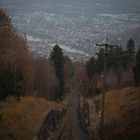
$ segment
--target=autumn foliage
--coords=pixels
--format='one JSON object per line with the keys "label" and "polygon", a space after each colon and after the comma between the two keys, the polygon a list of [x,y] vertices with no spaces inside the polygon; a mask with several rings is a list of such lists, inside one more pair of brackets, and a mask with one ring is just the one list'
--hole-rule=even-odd
{"label": "autumn foliage", "polygon": [[1,10],[0,11],[0,94],[1,100],[5,100],[5,98],[9,95],[15,95],[19,100],[19,96],[24,94],[32,87],[34,71],[33,73],[33,65],[31,56],[28,50],[28,47],[26,41],[15,32],[11,23],[11,21],[9,17]]}
{"label": "autumn foliage", "polygon": [[51,99],[55,100],[57,95],[56,95],[58,88],[58,80],[55,74],[55,70],[53,66],[53,63],[49,60],[45,58],[40,58],[42,57],[35,59],[35,89],[37,93],[37,96],[42,97],[47,99]]}

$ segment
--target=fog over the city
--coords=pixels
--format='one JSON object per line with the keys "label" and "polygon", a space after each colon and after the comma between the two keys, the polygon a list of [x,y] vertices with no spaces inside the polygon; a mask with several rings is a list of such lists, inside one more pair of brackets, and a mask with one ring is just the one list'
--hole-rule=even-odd
{"label": "fog over the city", "polygon": [[90,57],[92,55],[96,52],[95,43],[104,40],[105,36],[109,38],[111,42],[119,44],[125,44],[129,38],[132,38],[138,43],[140,35],[140,0],[0,0],[0,7],[4,9],[9,14],[16,29],[19,33],[25,34],[30,46],[31,51],[38,51],[38,55],[48,56],[54,44],[58,44],[62,45],[64,52],[73,58],[78,57],[76,58],[82,59],[88,56]]}

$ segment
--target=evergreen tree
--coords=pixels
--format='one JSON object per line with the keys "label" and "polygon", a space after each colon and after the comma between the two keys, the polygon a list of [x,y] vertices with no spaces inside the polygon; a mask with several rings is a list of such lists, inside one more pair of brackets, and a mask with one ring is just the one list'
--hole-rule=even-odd
{"label": "evergreen tree", "polygon": [[52,52],[51,55],[51,59],[54,63],[54,64],[56,75],[59,81],[59,85],[58,98],[61,98],[63,96],[64,90],[64,58],[62,50],[58,45],[54,45],[56,46],[54,47]]}
{"label": "evergreen tree", "polygon": [[122,79],[123,73],[123,72],[127,67],[128,62],[129,64],[130,59],[129,59],[127,51],[124,51],[121,46],[120,47],[114,48],[108,51],[108,57],[107,61],[108,65],[107,63],[108,69],[111,68],[113,68],[115,73],[117,77],[117,80],[118,88]]}
{"label": "evergreen tree", "polygon": [[133,39],[130,39],[127,44],[127,52],[129,56],[129,57],[133,57],[135,54],[135,43]]}
{"label": "evergreen tree", "polygon": [[93,76],[94,73],[95,75],[96,71],[96,59],[93,57],[91,58],[90,59],[86,64],[86,67],[89,79],[91,80]]}
{"label": "evergreen tree", "polygon": [[96,63],[97,67],[96,71],[97,73],[98,74],[102,72],[104,68],[104,56],[105,58],[104,53],[104,49],[100,49],[97,59]]}
{"label": "evergreen tree", "polygon": [[140,47],[136,55],[136,66],[134,68],[134,77],[136,85],[140,85]]}
{"label": "evergreen tree", "polygon": [[120,66],[120,65],[125,69],[127,64],[129,63],[129,58],[127,52],[122,49],[122,47],[118,47],[116,48],[112,49],[114,50],[109,50],[108,53],[108,61],[107,59],[108,64],[108,68],[111,67],[115,69],[116,71]]}

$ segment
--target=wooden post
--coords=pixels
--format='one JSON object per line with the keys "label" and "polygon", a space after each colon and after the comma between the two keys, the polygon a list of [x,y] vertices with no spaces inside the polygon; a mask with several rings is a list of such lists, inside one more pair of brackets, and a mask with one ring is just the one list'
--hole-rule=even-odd
{"label": "wooden post", "polygon": [[104,88],[103,89],[102,98],[101,109],[100,124],[100,138],[101,140],[105,140],[104,131],[104,123],[105,109],[105,99],[106,85],[106,79],[107,65],[108,52],[108,48],[113,49],[111,48],[118,47],[117,45],[112,45],[108,44],[108,39],[106,39],[106,43],[104,44],[96,44],[96,46],[100,47],[104,47],[104,57],[105,55],[104,64],[104,69],[103,74],[101,78],[103,78]]}

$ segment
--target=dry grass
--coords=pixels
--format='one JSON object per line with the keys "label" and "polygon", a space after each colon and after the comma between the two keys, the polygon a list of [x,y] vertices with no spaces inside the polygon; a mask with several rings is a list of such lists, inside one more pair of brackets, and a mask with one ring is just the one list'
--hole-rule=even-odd
{"label": "dry grass", "polygon": [[[127,139],[128,140],[129,138],[133,140],[133,139],[136,140],[139,137],[140,140],[140,118],[139,120],[140,112],[140,88],[132,87],[127,87],[129,88],[125,88],[111,91],[107,93],[106,94],[105,113],[105,127],[107,139],[107,140],[111,139],[110,140],[114,139],[119,140],[123,139],[123,140]],[[92,112],[90,117],[93,124],[94,128],[95,129],[99,127],[99,113],[101,101],[101,95],[99,95],[95,97],[94,100],[90,101],[92,104],[90,105]],[[135,137],[130,138],[133,134],[134,136]]]}
{"label": "dry grass", "polygon": [[44,100],[46,99],[41,99],[33,97],[22,97],[20,102],[12,101],[11,100],[5,104],[3,108],[0,108],[0,140],[31,140],[34,138],[38,131],[42,123],[50,109],[55,108],[60,108],[62,107],[54,102]]}

